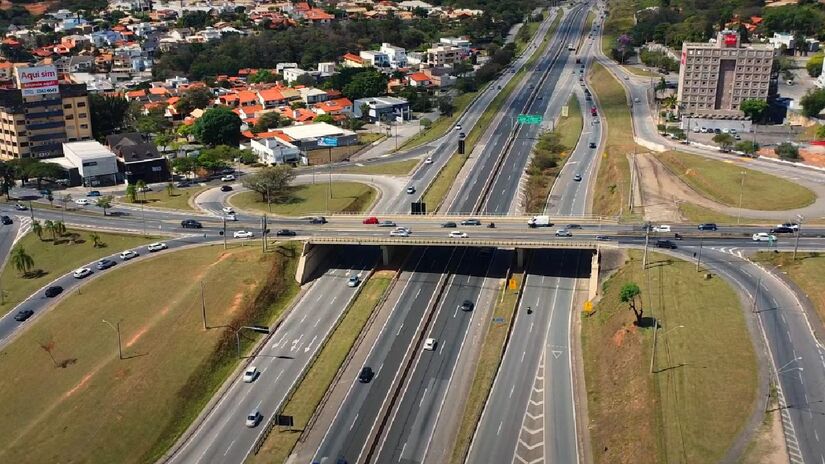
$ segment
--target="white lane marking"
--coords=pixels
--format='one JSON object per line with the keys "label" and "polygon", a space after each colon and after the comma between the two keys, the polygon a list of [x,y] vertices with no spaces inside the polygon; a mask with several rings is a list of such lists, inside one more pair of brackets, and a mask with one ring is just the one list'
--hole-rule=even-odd
{"label": "white lane marking", "polygon": [[499,435],[503,424],[503,420],[502,420],[499,425],[497,431],[497,435]]}
{"label": "white lane marking", "polygon": [[401,453],[399,455],[399,463],[403,457],[404,451],[406,447],[407,442],[406,441],[402,447]]}
{"label": "white lane marking", "polygon": [[419,403],[419,407],[420,409],[426,396],[427,390],[428,392],[428,387],[425,387],[425,389],[422,395],[421,399]]}
{"label": "white lane marking", "polygon": [[358,418],[359,414],[356,414],[356,415],[349,428],[349,430],[352,430],[354,426],[355,425]]}
{"label": "white lane marking", "polygon": [[397,332],[397,336],[400,335],[402,329],[404,324],[402,323],[399,327],[399,328]]}
{"label": "white lane marking", "polygon": [[230,444],[226,449],[224,456],[228,456],[227,455],[229,451],[232,447],[234,444],[236,440],[233,440]]}

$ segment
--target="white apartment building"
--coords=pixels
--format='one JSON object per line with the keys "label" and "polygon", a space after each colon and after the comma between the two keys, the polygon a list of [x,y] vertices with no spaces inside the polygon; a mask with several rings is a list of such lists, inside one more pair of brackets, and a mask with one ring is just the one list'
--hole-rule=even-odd
{"label": "white apartment building", "polygon": [[446,45],[440,44],[427,49],[426,53],[428,65],[434,67],[445,66],[449,66],[461,60],[462,53],[463,53],[462,49],[452,45]]}
{"label": "white apartment building", "polygon": [[394,46],[388,43],[381,43],[380,51],[388,56],[390,65],[392,68],[405,67],[407,64],[407,59],[406,50],[403,48]]}

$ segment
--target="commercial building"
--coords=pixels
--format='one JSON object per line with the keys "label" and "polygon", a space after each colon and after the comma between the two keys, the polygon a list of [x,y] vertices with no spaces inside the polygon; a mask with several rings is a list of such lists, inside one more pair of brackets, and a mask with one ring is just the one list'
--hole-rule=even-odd
{"label": "commercial building", "polygon": [[283,164],[298,164],[301,160],[301,150],[293,144],[280,138],[282,134],[274,134],[270,136],[250,140],[250,149],[257,154],[261,163],[270,165]]}
{"label": "commercial building", "polygon": [[[75,176],[79,178],[81,185],[88,186],[114,185],[118,180],[118,167],[116,155],[103,145],[96,141],[82,141],[78,142],[62,143],[63,157],[48,161],[61,165],[69,171],[72,185],[76,185]],[[76,170],[76,174],[72,171]]]}
{"label": "commercial building", "polygon": [[117,163],[119,170],[127,184],[133,184],[142,179],[146,183],[156,183],[170,180],[170,174],[167,159],[159,153],[155,144],[147,141],[141,134],[135,133],[109,135],[106,139],[107,145],[117,158]]}
{"label": "commercial building", "polygon": [[336,140],[336,146],[345,146],[357,143],[357,135],[355,132],[348,130],[326,123],[310,123],[312,124],[294,125],[280,128],[276,131],[285,134],[280,139],[288,142],[302,150],[310,150],[323,147],[322,139],[329,139],[331,138]]}
{"label": "commercial building", "polygon": [[374,97],[370,98],[358,99],[353,102],[353,113],[354,117],[359,118],[363,117],[362,108],[368,108],[367,117],[371,122],[385,121],[402,121],[411,119],[412,113],[408,100],[403,98],[389,97]]}
{"label": "commercial building", "polygon": [[680,103],[680,114],[689,114],[693,118],[703,118],[711,120],[735,120],[745,118],[740,106],[743,101],[750,99],[767,100],[771,89],[771,73],[774,56],[773,46],[769,44],[742,44],[737,32],[726,30],[719,33],[716,40],[708,43],[683,43],[677,99]]}
{"label": "commercial building", "polygon": [[428,65],[434,67],[445,66],[449,66],[461,60],[463,52],[461,48],[451,45],[445,45],[441,44],[427,49],[426,51],[427,61],[426,59]]}
{"label": "commercial building", "polygon": [[62,143],[90,139],[92,135],[90,114],[86,86],[82,84],[66,84],[58,83],[57,72],[54,66],[43,66],[39,67],[16,67],[15,72],[15,88],[7,89],[0,89],[0,159],[25,158],[45,158],[62,156]]}

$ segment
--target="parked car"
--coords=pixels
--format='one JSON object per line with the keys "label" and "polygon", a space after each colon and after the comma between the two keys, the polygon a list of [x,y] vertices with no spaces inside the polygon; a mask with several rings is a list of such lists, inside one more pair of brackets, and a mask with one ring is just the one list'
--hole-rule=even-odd
{"label": "parked car", "polygon": [[669,225],[657,225],[652,228],[652,231],[661,233],[663,232],[667,233],[671,232],[671,226]]}
{"label": "parked car", "polygon": [[184,181],[179,181],[175,183],[175,187],[178,188],[183,188],[188,187],[192,185],[189,181]]}
{"label": "parked car", "polygon": [[377,217],[372,216],[365,218],[362,222],[363,224],[374,225],[379,223],[379,221]]}
{"label": "parked car", "polygon": [[94,190],[87,192],[86,196],[91,197],[99,197],[101,196],[101,192],[97,190]]}
{"label": "parked car", "polygon": [[235,231],[233,234],[233,238],[251,238],[255,235],[250,231],[241,230],[239,231]]}
{"label": "parked car", "polygon": [[122,260],[126,261],[136,257],[140,255],[134,251],[132,250],[128,250],[121,252],[119,256]]}
{"label": "parked car", "polygon": [[243,375],[243,382],[247,383],[251,383],[252,382],[258,377],[259,373],[259,372],[255,366],[253,365],[254,366],[249,366],[245,371]]}
{"label": "parked car", "polygon": [[13,224],[13,221],[9,216],[3,215],[4,216],[0,217],[0,223],[1,221],[3,225],[9,225]]}
{"label": "parked car", "polygon": [[406,189],[406,193],[409,194],[413,194],[417,191],[416,190],[414,186],[408,186]]}
{"label": "parked car", "polygon": [[281,229],[276,232],[276,236],[296,236],[296,232],[288,229]]}
{"label": "parked car", "polygon": [[80,198],[73,201],[78,205],[85,206],[90,204],[89,200],[85,198]]}
{"label": "parked car", "polygon": [[454,222],[444,222],[446,223],[442,223],[441,226],[443,228],[453,228],[457,227],[456,223]]}
{"label": "parked car", "polygon": [[569,230],[565,229],[559,229],[555,231],[555,236],[558,237],[571,237],[573,236],[571,232]]}
{"label": "parked car", "polygon": [[310,224],[326,224],[327,220],[322,216],[316,216],[318,217],[313,217],[309,220]]}
{"label": "parked car", "polygon": [[714,223],[703,223],[705,224],[701,224],[698,226],[698,230],[703,231],[716,231],[718,228],[716,224]]}
{"label": "parked car", "polygon": [[376,225],[379,227],[395,227],[397,226],[395,222],[388,220],[383,220],[385,221],[381,221]]}
{"label": "parked car", "polygon": [[220,187],[220,191],[223,192],[228,192],[233,190],[233,188],[229,185],[223,185]]}
{"label": "parked car", "polygon": [[478,226],[482,225],[480,220],[471,218],[472,219],[466,219],[462,221],[461,220],[461,225],[470,226]]}
{"label": "parked car", "polygon": [[92,274],[92,270],[88,268],[79,268],[74,271],[72,275],[73,275],[73,277],[77,279],[81,279],[86,277]]}
{"label": "parked car", "polygon": [[350,287],[357,287],[360,282],[360,281],[359,277],[355,274],[351,274],[353,275],[350,275],[347,282],[347,286]]}
{"label": "parked car", "polygon": [[52,298],[62,293],[63,289],[61,286],[49,286],[45,291],[45,296],[49,298]]}
{"label": "parked car", "polygon": [[752,240],[755,241],[776,241],[776,236],[768,233],[762,232],[758,233],[754,233],[752,236]]}
{"label": "parked car", "polygon": [[193,228],[198,229],[202,228],[202,225],[199,221],[192,219],[181,220],[181,227],[184,228]]}
{"label": "parked car", "polygon": [[374,373],[372,369],[368,366],[364,366],[361,370],[358,376],[359,382],[364,383],[368,383],[374,378]]}
{"label": "parked car", "polygon": [[256,409],[250,413],[247,417],[245,422],[246,426],[252,428],[256,427],[263,417],[261,413]]}
{"label": "parked car", "polygon": [[152,189],[149,185],[142,187],[137,189],[138,192],[142,193],[152,191]]}
{"label": "parked car", "polygon": [[31,317],[34,313],[32,310],[20,310],[14,317],[15,321],[22,322],[26,320]]}
{"label": "parked car", "polygon": [[96,268],[99,270],[104,270],[109,268],[117,264],[114,260],[112,260],[104,258],[104,259],[99,260],[96,264]]}
{"label": "parked car", "polygon": [[449,232],[448,238],[466,238],[468,237],[467,233],[456,230]]}
{"label": "parked car", "polygon": [[474,307],[474,303],[472,301],[468,300],[464,300],[461,305],[459,305],[458,309],[462,311],[472,311]]}
{"label": "parked car", "polygon": [[147,250],[150,252],[155,252],[167,249],[168,248],[166,244],[162,242],[157,242],[151,244],[147,246]]}
{"label": "parked car", "polygon": [[427,338],[424,343],[423,348],[425,351],[433,351],[437,345],[437,341],[433,338]]}
{"label": "parked car", "polygon": [[671,249],[675,249],[677,248],[676,244],[669,240],[657,240],[655,243],[655,247],[658,248]]}
{"label": "parked car", "polygon": [[232,174],[228,174],[221,177],[221,181],[226,182],[230,182],[235,180],[236,179],[234,175]]}

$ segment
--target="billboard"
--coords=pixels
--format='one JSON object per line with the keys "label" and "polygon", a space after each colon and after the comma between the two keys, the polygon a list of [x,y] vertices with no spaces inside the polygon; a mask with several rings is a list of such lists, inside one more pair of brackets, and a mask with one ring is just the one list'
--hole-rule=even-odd
{"label": "billboard", "polygon": [[736,46],[737,40],[738,38],[736,34],[725,34],[724,37],[724,42],[725,46],[731,47]]}
{"label": "billboard", "polygon": [[58,80],[58,74],[54,66],[40,66],[36,67],[26,67],[16,68],[17,75],[20,88],[24,97],[59,93]]}

